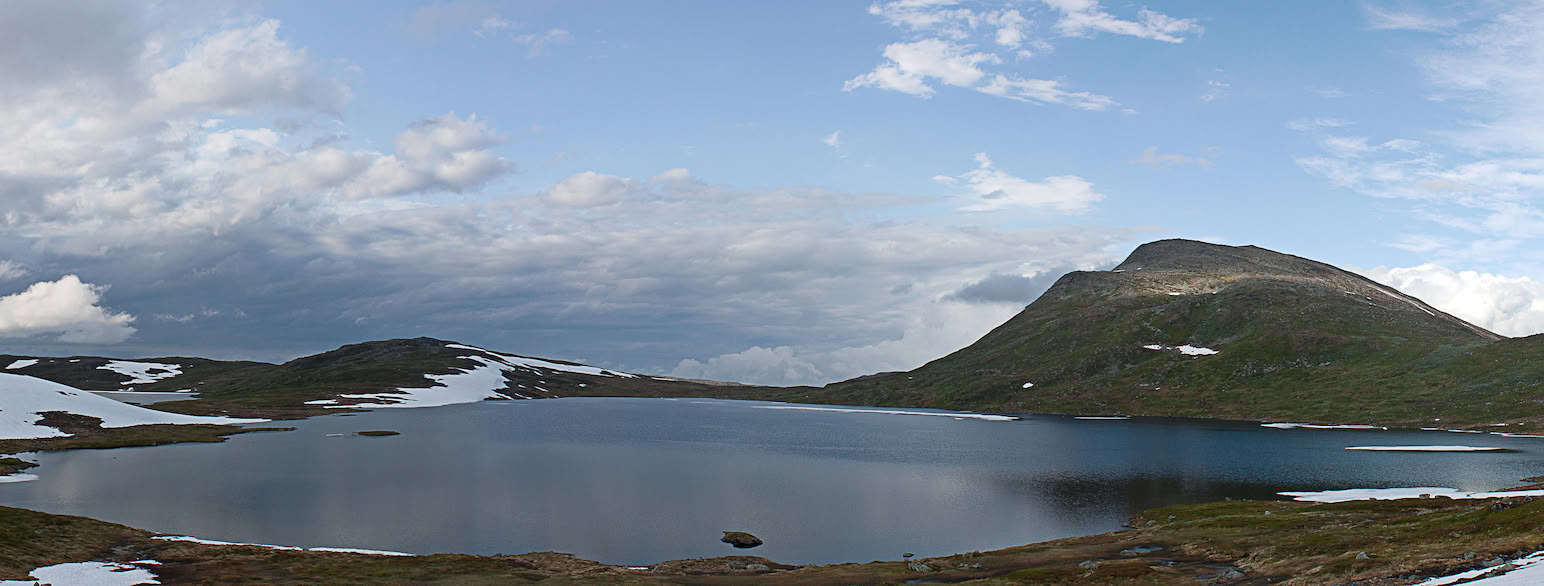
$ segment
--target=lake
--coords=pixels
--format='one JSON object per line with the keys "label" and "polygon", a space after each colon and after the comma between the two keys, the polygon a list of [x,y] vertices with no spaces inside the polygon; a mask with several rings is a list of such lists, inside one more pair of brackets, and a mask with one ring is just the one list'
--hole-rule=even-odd
{"label": "lake", "polygon": [[[743,553],[717,541],[723,530],[749,530],[767,543],[747,552],[787,563],[826,563],[951,554],[1118,529],[1135,512],[1158,506],[1233,498],[1276,498],[1277,491],[1440,485],[1466,490],[1494,490],[1544,473],[1544,440],[1449,432],[1271,429],[1256,424],[1152,419],[1090,420],[1038,415],[1015,421],[766,408],[787,405],[738,401],[566,398],[392,410],[291,422],[297,431],[244,434],[223,443],[39,454],[38,481],[0,484],[0,504],[96,518],[161,532],[221,540],[307,546],[339,546],[415,552],[508,553],[562,551],[609,563],[643,565],[665,560]],[[1350,445],[1492,445],[1515,450],[1501,453],[1412,453],[1345,451]],[[400,431],[390,438],[353,436],[364,429]]]}

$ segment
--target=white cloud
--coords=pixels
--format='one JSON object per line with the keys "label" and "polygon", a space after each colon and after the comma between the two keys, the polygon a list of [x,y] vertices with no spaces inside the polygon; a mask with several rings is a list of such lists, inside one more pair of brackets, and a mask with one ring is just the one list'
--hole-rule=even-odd
{"label": "white cloud", "polygon": [[1154,145],[1147,148],[1135,159],[1131,160],[1130,163],[1148,165],[1155,168],[1159,168],[1168,166],[1195,165],[1203,168],[1210,167],[1212,163],[1210,159],[1204,156],[1195,157],[1177,153],[1158,153],[1158,147]]}
{"label": "white cloud", "polygon": [[1200,35],[1204,29],[1193,19],[1179,19],[1145,8],[1139,9],[1138,20],[1123,20],[1103,10],[1098,0],[1042,0],[1045,4],[1061,13],[1061,17],[1054,27],[1064,35],[1086,37],[1098,32],[1104,32],[1172,43],[1182,43],[1187,35]]}
{"label": "white cloud", "polygon": [[1061,89],[1059,81],[1036,79],[1018,79],[996,74],[988,83],[977,88],[979,92],[1021,101],[1068,105],[1080,109],[1094,111],[1104,111],[1117,104],[1109,97],[1087,92],[1074,92]]}
{"label": "white cloud", "polygon": [[68,275],[56,281],[35,283],[22,292],[0,297],[0,337],[12,338],[57,335],[60,342],[78,343],[115,344],[125,340],[136,331],[131,325],[135,318],[127,313],[113,313],[99,305],[106,287],[83,283],[77,275]]}
{"label": "white cloud", "polygon": [[931,79],[953,86],[971,87],[985,75],[979,64],[1000,62],[999,58],[989,53],[970,51],[970,46],[935,38],[908,43],[893,43],[886,46],[883,53],[888,62],[877,67],[874,71],[855,77],[844,84],[844,91],[865,87],[885,89],[926,97],[931,96],[935,90],[927,82]]}
{"label": "white cloud", "polygon": [[1365,273],[1368,277],[1423,300],[1435,307],[1472,323],[1507,336],[1526,336],[1544,332],[1544,284],[1527,277],[1515,277],[1472,271],[1456,271],[1437,264],[1424,264],[1419,266],[1400,268],[1375,268]]}
{"label": "white cloud", "polygon": [[840,130],[834,131],[829,135],[821,140],[821,142],[834,149],[838,149],[841,147]]}
{"label": "white cloud", "polygon": [[1370,27],[1375,30],[1406,30],[1422,32],[1439,32],[1451,29],[1459,24],[1455,19],[1432,16],[1426,13],[1415,11],[1403,11],[1386,9],[1367,3],[1364,7]]}
{"label": "white cloud", "polygon": [[979,19],[975,12],[967,8],[960,8],[958,0],[894,0],[889,2],[875,2],[868,7],[868,12],[883,19],[890,25],[909,29],[913,31],[935,31],[948,37],[958,39],[968,36],[969,30],[975,28]]}
{"label": "white cloud", "polygon": [[353,95],[346,85],[320,75],[314,71],[305,50],[295,50],[277,36],[279,20],[267,20],[252,26],[220,31],[203,38],[188,51],[181,62],[150,77],[149,86],[154,98],[142,107],[158,109],[189,108],[204,110],[240,112],[275,106],[339,113]]}
{"label": "white cloud", "polygon": [[1198,98],[1203,102],[1211,102],[1228,95],[1231,84],[1222,81],[1210,79],[1206,81],[1207,90]]}
{"label": "white cloud", "polygon": [[559,182],[547,194],[548,199],[555,203],[577,207],[591,207],[609,205],[617,203],[630,194],[634,193],[640,188],[634,180],[616,176],[596,173],[591,171],[578,174]]}
{"label": "white cloud", "polygon": [[513,25],[509,21],[497,16],[488,16],[483,18],[473,33],[477,38],[487,38],[496,34],[500,31],[510,28]]}
{"label": "white cloud", "polygon": [[1353,125],[1354,123],[1346,120],[1331,118],[1306,118],[1290,120],[1285,124],[1288,129],[1299,131],[1306,131],[1318,128],[1338,128]]}
{"label": "white cloud", "polygon": [[553,28],[543,33],[537,34],[528,33],[516,36],[514,42],[529,46],[528,55],[533,57],[542,55],[550,45],[559,44],[568,44],[573,42],[573,37],[566,29],[558,28]]}
{"label": "white cloud", "polygon": [[974,194],[974,202],[962,208],[966,211],[978,212],[1017,207],[1035,208],[1064,213],[1078,213],[1088,211],[1092,204],[1103,199],[1103,195],[1093,191],[1093,184],[1080,177],[1069,175],[1047,177],[1041,182],[1033,182],[1011,175],[996,167],[986,153],[977,153],[975,157],[978,167],[959,176]]}
{"label": "white cloud", "polygon": [[1026,39],[1026,29],[1031,23],[1016,10],[1009,9],[990,13],[986,16],[988,22],[998,27],[994,36],[994,41],[1001,46],[1017,49]]}

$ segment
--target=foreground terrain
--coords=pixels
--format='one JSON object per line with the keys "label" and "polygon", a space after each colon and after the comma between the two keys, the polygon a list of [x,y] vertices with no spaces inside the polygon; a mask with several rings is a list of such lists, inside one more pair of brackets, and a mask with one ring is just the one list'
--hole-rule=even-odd
{"label": "foreground terrain", "polygon": [[1321,504],[1268,501],[1231,501],[1153,509],[1134,518],[1130,530],[936,558],[820,566],[791,566],[756,557],[740,556],[673,561],[637,568],[610,566],[554,552],[495,556],[443,555],[410,556],[274,549],[262,546],[220,545],[160,539],[150,532],[93,520],[0,507],[0,579],[23,579],[35,568],[73,562],[100,561],[147,569],[162,583],[370,584],[387,583],[487,584],[540,582],[554,584],[897,584],[915,580],[942,583],[1003,584],[1187,584],[1206,583],[1253,584],[1416,584],[1429,577],[1491,567],[1498,574],[1544,545],[1544,499],[1517,497],[1476,500],[1437,498]]}

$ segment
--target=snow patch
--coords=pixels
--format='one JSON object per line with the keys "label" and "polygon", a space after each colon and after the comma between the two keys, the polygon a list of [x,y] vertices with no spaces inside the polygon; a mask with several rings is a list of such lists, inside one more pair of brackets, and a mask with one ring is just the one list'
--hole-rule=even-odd
{"label": "snow patch", "polygon": [[443,386],[420,388],[398,388],[395,393],[341,394],[339,398],[372,400],[380,402],[342,405],[328,404],[325,408],[418,408],[477,402],[486,399],[511,399],[497,390],[506,388],[507,382],[503,373],[507,365],[479,356],[463,357],[479,362],[482,366],[456,373],[441,375],[424,375],[429,379]]}
{"label": "snow patch", "polygon": [[28,367],[37,364],[39,361],[35,359],[17,359],[5,368],[6,370],[19,369]]}
{"label": "snow patch", "polygon": [[9,475],[0,476],[0,484],[33,481],[39,479],[38,475],[22,473],[14,473]]}
{"label": "snow patch", "polygon": [[264,422],[268,420],[183,415],[149,409],[113,400],[44,379],[21,375],[0,373],[0,439],[31,439],[69,436],[58,429],[37,424],[45,412],[63,412],[99,418],[103,428],[117,428],[153,424],[239,424]]}
{"label": "snow patch", "polygon": [[635,374],[607,370],[589,366],[562,364],[534,358],[530,358],[504,354],[476,347],[458,344],[448,344],[447,347],[460,349],[471,350],[487,353],[499,361],[512,367],[535,371],[541,376],[541,370],[569,373],[630,378],[638,378]]}
{"label": "snow patch", "polygon": [[[97,368],[101,370],[108,370],[131,378],[131,380],[122,383],[122,386],[153,383],[182,374],[181,365],[173,364],[149,363],[118,360],[114,360]],[[152,373],[151,370],[162,371]]]}
{"label": "snow patch", "polygon": [[1432,578],[1418,584],[1417,586],[1444,586],[1476,578],[1481,579],[1465,582],[1464,584],[1476,584],[1484,586],[1529,586],[1544,583],[1544,558],[1544,551],[1540,551],[1523,558],[1510,561],[1511,570],[1505,569],[1505,565],[1466,571],[1446,576]]}
{"label": "snow patch", "polygon": [[1159,351],[1172,350],[1188,356],[1195,356],[1214,355],[1220,352],[1213,349],[1188,345],[1170,346],[1155,344],[1141,346],[1145,349]]}
{"label": "snow patch", "polygon": [[307,401],[303,404],[310,405],[334,405],[338,403],[337,399],[322,399],[321,400],[317,400]]}
{"label": "snow patch", "polygon": [[818,411],[827,412],[902,415],[934,416],[977,419],[989,421],[1011,421],[1018,420],[1018,417],[999,415],[947,412],[929,412],[894,410],[870,409],[855,409],[803,406],[779,406],[754,406],[754,408],[765,409]]}
{"label": "snow patch", "polygon": [[1262,424],[1261,427],[1281,429],[1338,429],[1361,430],[1388,430],[1388,428],[1379,426],[1354,424],[1346,425],[1322,425],[1299,423],[1279,422],[1281,423],[1270,423]]}
{"label": "snow patch", "polygon": [[414,557],[415,554],[391,551],[350,548],[328,547],[315,547],[307,548],[303,547],[211,540],[188,536],[156,536],[152,539],[165,541],[182,542],[219,546],[244,546],[287,551],[301,551],[343,553],[404,557]]}
{"label": "snow patch", "polygon": [[1030,382],[1024,382],[1021,388],[1026,389],[1027,389],[1031,388],[1035,386],[1034,383]]}
{"label": "snow patch", "polygon": [[1512,438],[1544,438],[1544,435],[1532,434],[1527,434],[1504,432],[1489,432],[1493,435]]}
{"label": "snow patch", "polygon": [[1129,420],[1130,416],[1076,416],[1075,419],[1082,420]]}
{"label": "snow patch", "polygon": [[1402,452],[1489,452],[1506,451],[1506,448],[1494,447],[1447,445],[1401,445],[1399,446],[1355,446],[1343,448],[1346,450],[1357,451]]}
{"label": "snow patch", "polygon": [[62,563],[37,568],[28,573],[33,580],[10,580],[0,581],[0,586],[33,586],[39,583],[60,586],[129,586],[141,584],[160,584],[155,574],[148,570],[131,565],[112,562],[93,562]]}
{"label": "snow patch", "polygon": [[1535,497],[1544,496],[1544,490],[1485,492],[1467,492],[1445,487],[1413,487],[1409,488],[1354,489],[1307,492],[1278,492],[1283,496],[1293,497],[1295,501],[1326,503],[1332,503],[1365,500],[1397,500],[1430,497],[1445,497],[1455,499],[1476,499],[1518,497]]}

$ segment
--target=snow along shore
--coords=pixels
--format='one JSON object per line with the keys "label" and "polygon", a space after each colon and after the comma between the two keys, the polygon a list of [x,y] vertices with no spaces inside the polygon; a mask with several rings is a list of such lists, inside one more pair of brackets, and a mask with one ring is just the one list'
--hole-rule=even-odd
{"label": "snow along shore", "polygon": [[103,428],[117,428],[155,424],[231,424],[260,423],[268,420],[183,415],[149,409],[117,401],[47,380],[23,375],[0,373],[0,439],[30,439],[64,437],[70,435],[57,429],[37,424],[43,413],[62,412],[99,418]]}
{"label": "snow along shore", "polygon": [[1491,492],[1469,492],[1443,487],[1409,487],[1411,488],[1353,489],[1306,492],[1278,492],[1279,495],[1293,497],[1293,500],[1305,502],[1332,503],[1366,500],[1398,500],[1428,497],[1445,497],[1455,499],[1475,499],[1544,496],[1544,490],[1507,491]]}
{"label": "snow along shore", "polygon": [[1509,451],[1508,449],[1499,447],[1446,445],[1400,445],[1398,446],[1353,446],[1344,448],[1345,450],[1356,451],[1401,452],[1494,452]]}
{"label": "snow along shore", "polygon": [[352,404],[338,404],[336,399],[321,399],[305,403],[330,408],[408,408],[433,407],[476,402],[489,399],[511,400],[515,398],[526,399],[530,398],[512,391],[513,397],[503,391],[509,386],[503,372],[517,369],[530,371],[540,376],[562,376],[566,374],[582,374],[595,376],[635,378],[639,375],[580,365],[562,364],[539,359],[505,354],[463,344],[447,344],[447,348],[475,351],[487,356],[468,354],[459,358],[477,361],[481,366],[451,374],[424,376],[440,386],[417,388],[402,387],[393,392],[337,395],[342,399],[362,399],[376,402]]}
{"label": "snow along shore", "polygon": [[156,540],[175,542],[184,542],[217,546],[238,546],[255,547],[275,550],[341,553],[402,557],[413,557],[417,554],[392,551],[335,547],[303,547],[211,540],[188,536],[163,536],[152,537]]}

